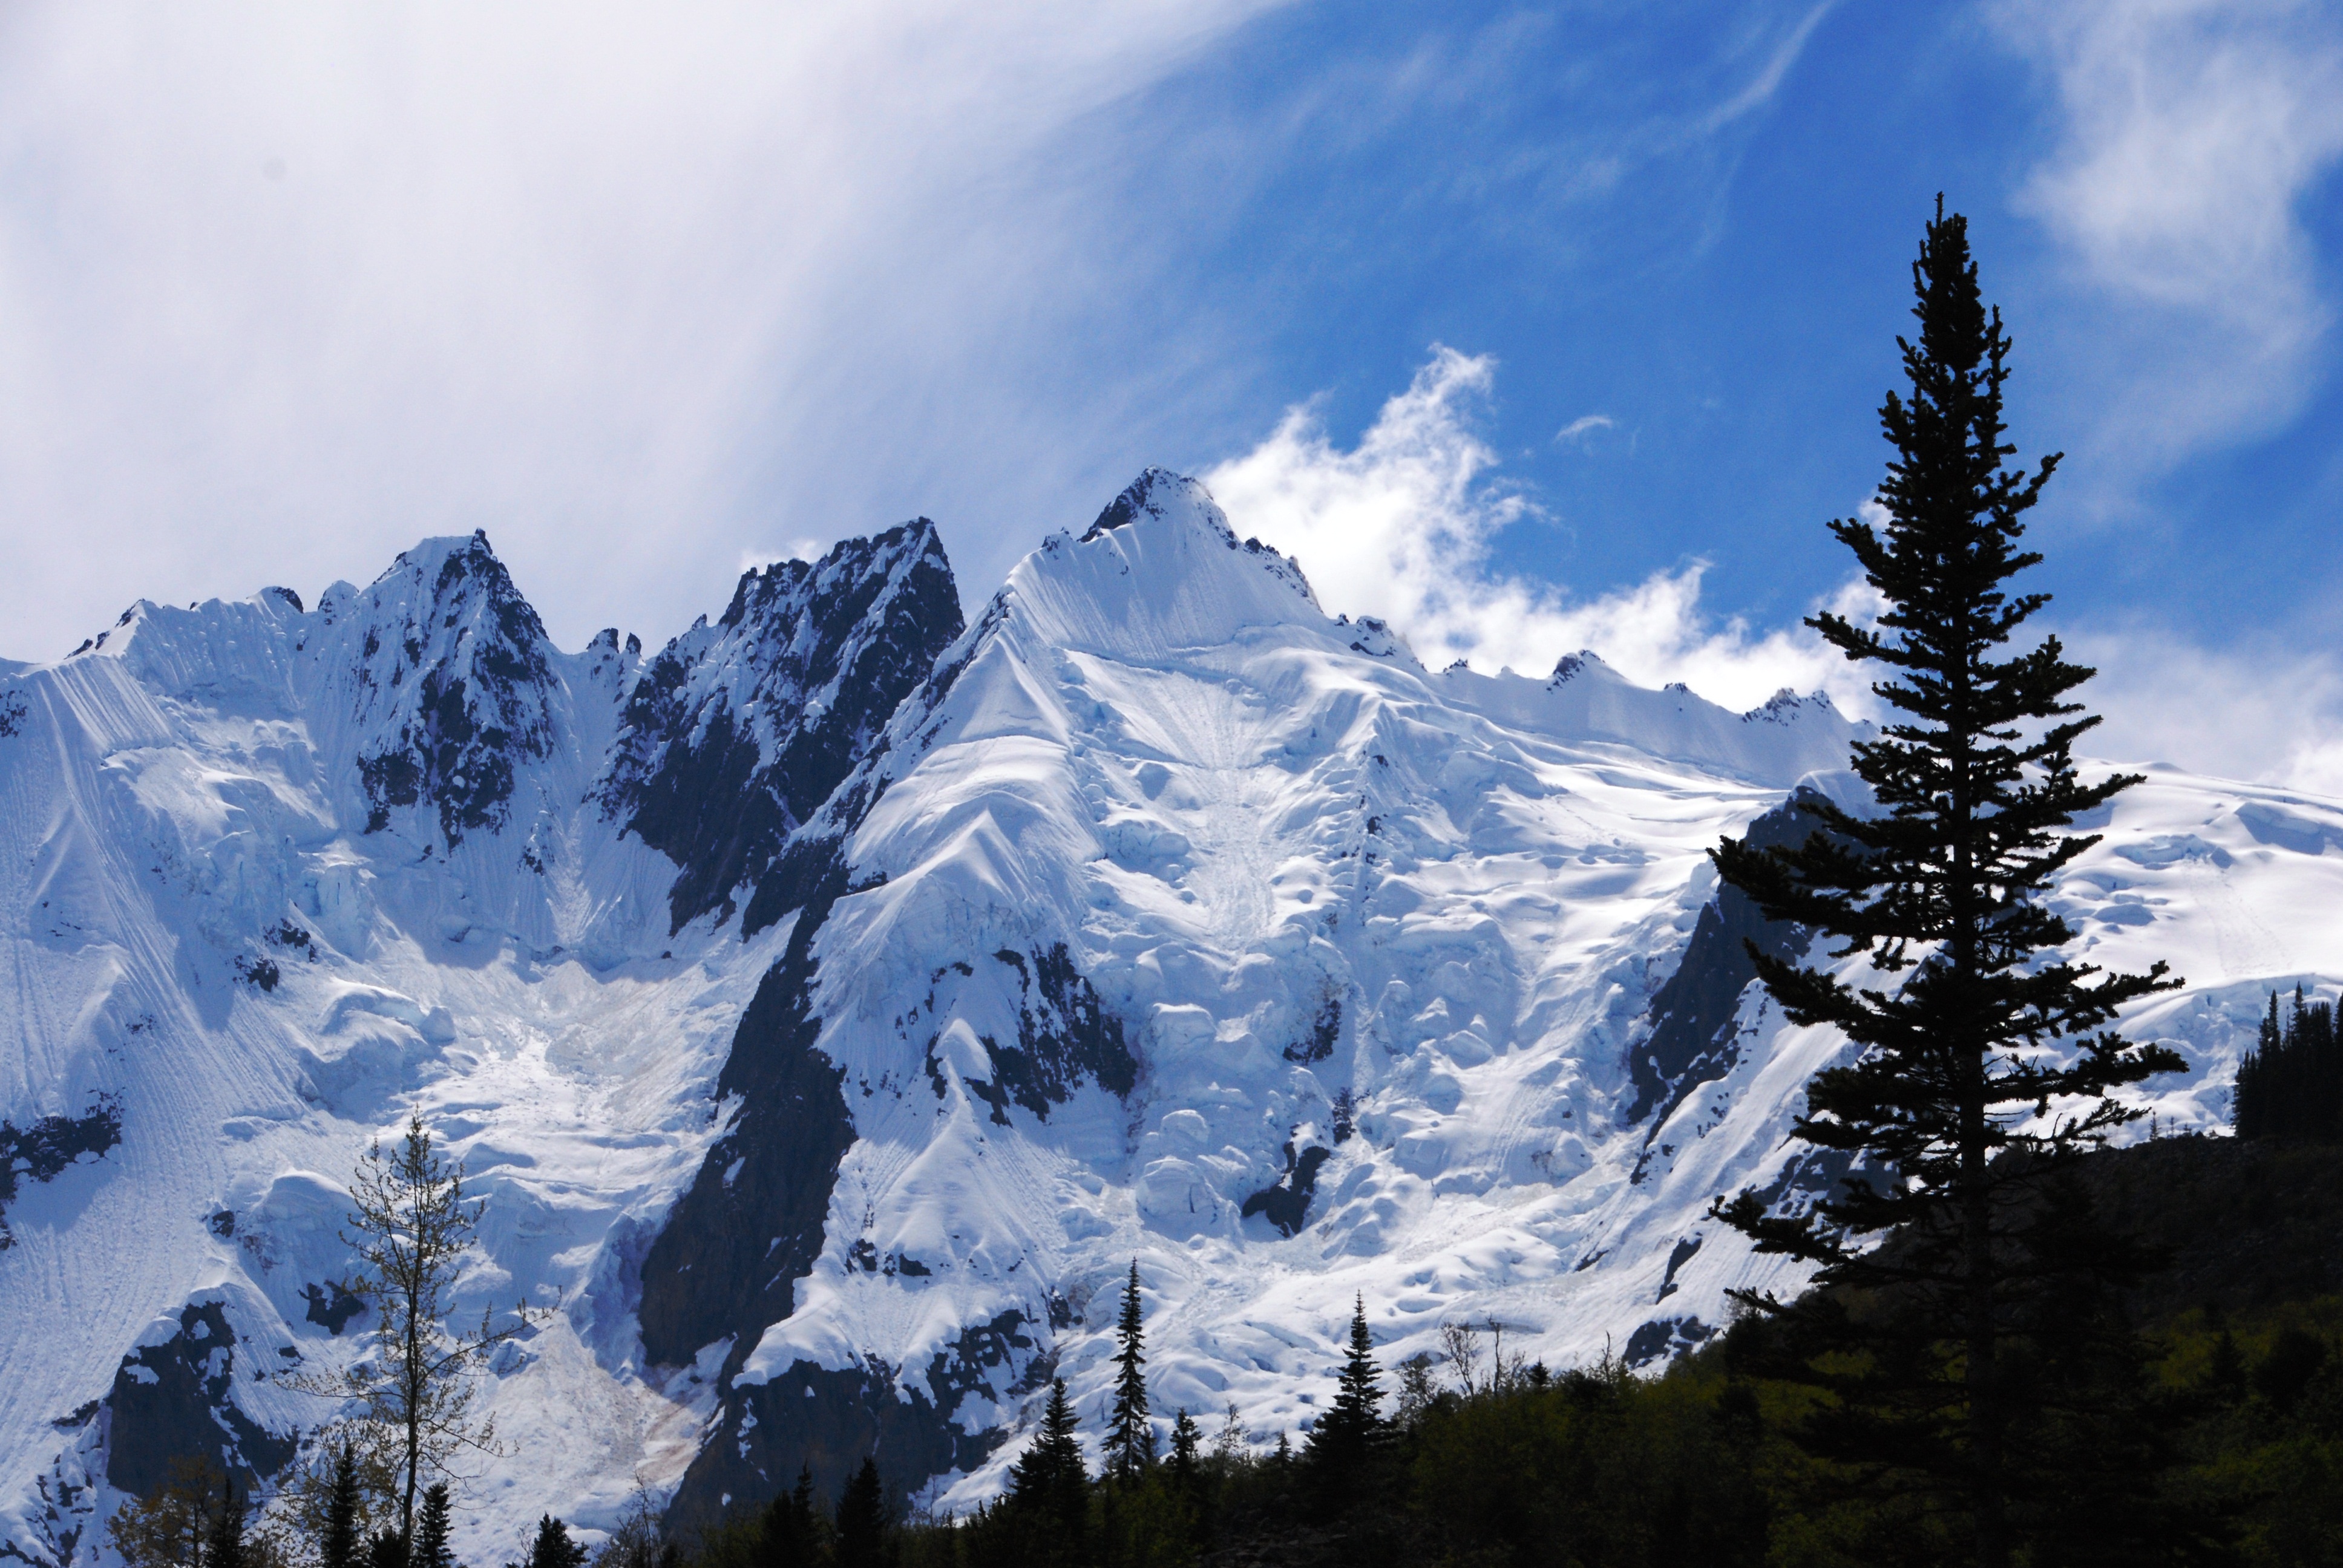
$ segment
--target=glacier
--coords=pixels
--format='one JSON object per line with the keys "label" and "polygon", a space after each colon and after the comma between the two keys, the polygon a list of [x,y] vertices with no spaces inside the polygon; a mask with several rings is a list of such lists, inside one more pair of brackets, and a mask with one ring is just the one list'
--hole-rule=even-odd
{"label": "glacier", "polygon": [[[926,520],[744,575],[729,607],[652,652],[613,630],[562,653],[481,537],[425,540],[371,585],[177,608],[144,601],[65,659],[0,668],[0,1557],[103,1563],[106,1513],[196,1447],[265,1482],[332,1412],[280,1376],[362,1353],[339,1231],[352,1162],[415,1108],[445,1137],[488,1207],[457,1309],[535,1303],[543,1324],[499,1355],[480,1392],[515,1453],[467,1477],[460,1551],[493,1562],[545,1511],[603,1530],[640,1497],[688,1526],[875,1451],[892,1478],[947,1509],[992,1494],[1052,1374],[1092,1418],[1106,1389],[1113,1290],[1140,1264],[1155,1410],[1235,1419],[1261,1444],[1312,1420],[1360,1296],[1386,1366],[1434,1346],[1443,1322],[1501,1322],[1509,1346],[1561,1365],[1613,1351],[1651,1366],[1715,1332],[1731,1288],[1800,1282],[1704,1217],[1713,1195],[1755,1184],[1785,1205],[1809,1201],[1840,1173],[1786,1137],[1805,1081],[1840,1045],[1771,1014],[1741,942],[1796,943],[1715,886],[1704,852],[1721,834],[1796,832],[1802,791],[1851,799],[1845,747],[1864,729],[1816,696],[1733,714],[1681,688],[1641,689],[1585,651],[1543,677],[1425,668],[1390,627],[1326,612],[1297,564],[1241,535],[1195,481],[1151,469],[1082,531],[1048,537],[965,626],[949,562]],[[2189,982],[2128,1020],[2191,1063],[2151,1090],[2157,1130],[2216,1131],[2268,989],[2334,986],[2342,898],[2343,804],[2150,765],[2056,891],[2087,960],[2132,968],[2166,957]]]}

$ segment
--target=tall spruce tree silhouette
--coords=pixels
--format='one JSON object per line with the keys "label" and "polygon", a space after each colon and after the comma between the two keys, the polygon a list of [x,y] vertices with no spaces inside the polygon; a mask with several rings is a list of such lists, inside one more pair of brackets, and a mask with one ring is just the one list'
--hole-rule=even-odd
{"label": "tall spruce tree silhouette", "polygon": [[318,1543],[320,1568],[357,1568],[362,1546],[358,1525],[359,1489],[354,1449],[346,1442],[335,1452],[324,1528]]}
{"label": "tall spruce tree silhouette", "polygon": [[1106,1470],[1111,1478],[1126,1483],[1135,1481],[1156,1463],[1157,1452],[1143,1372],[1143,1318],[1136,1259],[1132,1260],[1116,1329],[1118,1369],[1107,1436]]}
{"label": "tall spruce tree silhouette", "polygon": [[2120,1282],[2142,1258],[2078,1222],[2079,1190],[2060,1180],[2070,1161],[2134,1116],[2109,1091],[2183,1065],[2168,1049],[2129,1042],[2107,1027],[2125,1003],[2180,983],[2163,975],[2105,973],[2054,956],[2075,935],[2037,897],[2097,837],[2058,831],[2139,779],[2120,774],[2086,784],[2070,757],[2074,741],[2099,721],[2066,698],[2095,672],[2067,662],[2055,636],[2008,658],[2001,648],[2048,598],[2005,588],[2041,557],[2019,548],[2023,523],[2059,458],[2029,475],[2002,468],[2008,337],[1982,300],[1964,220],[1939,199],[1914,269],[1917,342],[1899,339],[1909,392],[1888,394],[1880,420],[1897,453],[1878,492],[1885,528],[1851,519],[1831,523],[1885,604],[1875,628],[1825,612],[1806,622],[1850,659],[1885,668],[1873,689],[1893,713],[1876,739],[1855,744],[1851,766],[1875,799],[1875,813],[1809,801],[1822,825],[1803,845],[1765,850],[1728,839],[1712,855],[1720,875],[1776,919],[1836,940],[1826,964],[1752,954],[1764,984],[1793,1023],[1835,1027],[1858,1051],[1853,1061],[1815,1075],[1796,1136],[1847,1158],[1851,1176],[1804,1212],[1780,1213],[1746,1190],[1713,1211],[1766,1251],[1819,1264],[1815,1291],[1795,1303],[1745,1294],[1745,1303],[1784,1323],[1805,1375],[1837,1396],[1808,1431],[1812,1446],[1880,1469],[1966,1516],[1963,1555],[1987,1568],[2011,1561],[2013,1501],[2036,1480],[2011,1444],[2014,1414],[2033,1397],[2008,1362],[2053,1280],[2067,1300],[2077,1277]]}
{"label": "tall spruce tree silhouette", "polygon": [[1077,1432],[1077,1418],[1062,1378],[1055,1378],[1036,1439],[1012,1467],[1007,1504],[1015,1516],[1015,1527],[1028,1560],[1037,1563],[1075,1563],[1087,1562],[1089,1483]]}
{"label": "tall spruce tree silhouette", "polygon": [[1355,1299],[1343,1365],[1338,1376],[1336,1394],[1328,1412],[1314,1424],[1306,1445],[1309,1456],[1333,1477],[1347,1484],[1359,1480],[1359,1469],[1371,1455],[1384,1432],[1378,1408],[1383,1396],[1362,1294]]}
{"label": "tall spruce tree silhouette", "polygon": [[886,1559],[890,1513],[883,1483],[874,1457],[868,1455],[842,1488],[835,1513],[837,1568],[879,1568]]}

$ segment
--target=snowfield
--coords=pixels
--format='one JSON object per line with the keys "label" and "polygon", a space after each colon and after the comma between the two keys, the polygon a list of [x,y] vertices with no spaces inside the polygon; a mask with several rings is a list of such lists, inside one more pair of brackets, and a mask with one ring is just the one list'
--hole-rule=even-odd
{"label": "snowfield", "polygon": [[[963,628],[940,547],[923,522],[746,578],[731,608],[653,655],[608,632],[577,655],[556,650],[481,538],[425,541],[371,586],[174,609],[144,601],[74,657],[0,675],[0,1117],[26,1150],[0,1195],[0,1554],[40,1564],[102,1562],[105,1514],[197,1446],[266,1477],[332,1412],[271,1376],[360,1354],[366,1324],[341,1302],[343,1185],[358,1153],[420,1107],[489,1204],[458,1311],[528,1302],[554,1310],[480,1387],[514,1452],[468,1478],[459,1551],[499,1562],[542,1511],[605,1529],[640,1490],[689,1523],[877,1450],[893,1477],[954,1508],[994,1493],[1053,1372],[1091,1423],[1106,1390],[1113,1291],[1135,1257],[1144,1283],[1155,1412],[1237,1416],[1256,1443],[1312,1422],[1360,1294],[1386,1365],[1433,1346],[1443,1322],[1500,1322],[1508,1346],[1560,1365],[1615,1350],[1653,1364],[1722,1325],[1728,1287],[1799,1282],[1704,1218],[1712,1197],[1752,1183],[1803,1202],[1834,1175],[1785,1137],[1806,1081],[1839,1047],[1771,1015],[1703,854],[1721,834],[1787,829],[1794,789],[1844,792],[1851,724],[1819,696],[1731,714],[1684,689],[1638,689],[1586,653],[1544,678],[1424,668],[1388,628],[1326,614],[1295,565],[1238,535],[1194,482],[1151,470],[1081,536],[1051,537]],[[2132,1018],[2192,1064],[2154,1092],[2158,1131],[2216,1130],[2268,990],[2343,976],[2343,805],[2149,767],[2056,895],[2090,961],[2135,968],[2166,958],[2189,983]]]}

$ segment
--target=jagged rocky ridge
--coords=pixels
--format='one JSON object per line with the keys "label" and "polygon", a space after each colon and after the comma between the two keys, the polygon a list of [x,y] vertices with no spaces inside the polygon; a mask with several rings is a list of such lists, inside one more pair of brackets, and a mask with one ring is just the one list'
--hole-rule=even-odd
{"label": "jagged rocky ridge", "polygon": [[[528,1294],[556,1315],[501,1357],[483,1393],[523,1456],[477,1484],[467,1553],[491,1561],[543,1509],[607,1525],[640,1479],[691,1522],[876,1450],[895,1477],[957,1503],[997,1486],[1025,1408],[1053,1372],[1096,1402],[1113,1284],[1140,1259],[1158,1409],[1240,1407],[1260,1442],[1311,1420],[1354,1290],[1366,1294],[1387,1360],[1429,1347],[1443,1320],[1494,1315],[1537,1354],[1657,1359],[1713,1332],[1728,1285],[1793,1282],[1704,1221],[1711,1194],[1752,1181],[1795,1205],[1843,1173],[1785,1140],[1804,1079],[1836,1048],[1770,1017],[1740,944],[1800,942],[1711,887],[1701,852],[1722,831],[1799,832],[1796,789],[1844,793],[1848,723],[1818,699],[1730,714],[1683,689],[1640,690],[1583,652],[1542,678],[1424,668],[1389,627],[1324,613],[1297,565],[1237,533],[1193,482],[1151,470],[1081,533],[1048,538],[965,628],[936,530],[923,521],[743,577],[729,608],[649,656],[614,631],[559,652],[482,538],[426,541],[369,587],[174,609],[145,602],[70,658],[0,677],[0,940],[12,977],[0,1061],[0,1553],[44,1563],[98,1556],[103,1512],[190,1444],[265,1477],[324,1413],[268,1373],[357,1354],[366,1324],[340,1292],[342,1182],[358,1149],[414,1103],[447,1132],[490,1207],[462,1311]],[[2328,802],[2160,771],[2118,807],[2059,895],[2096,959],[2175,958],[2194,986],[2143,1015],[2195,1063],[2157,1107],[2168,1124],[2213,1126],[2267,983],[2289,984],[2327,946],[2343,817]]]}

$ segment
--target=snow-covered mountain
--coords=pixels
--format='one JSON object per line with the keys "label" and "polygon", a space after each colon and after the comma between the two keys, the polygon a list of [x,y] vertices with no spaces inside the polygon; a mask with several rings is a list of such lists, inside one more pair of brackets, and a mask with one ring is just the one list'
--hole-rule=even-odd
{"label": "snow-covered mountain", "polygon": [[[744,577],[728,609],[652,654],[608,631],[575,655],[558,651],[482,538],[427,540],[370,587],[173,608],[144,602],[69,658],[0,676],[0,1553],[43,1564],[100,1559],[104,1513],[197,1444],[265,1476],[329,1412],[269,1374],[354,1355],[366,1326],[341,1292],[343,1183],[364,1146],[420,1106],[489,1201],[462,1310],[528,1297],[555,1314],[501,1357],[483,1393],[518,1453],[471,1481],[465,1552],[490,1562],[543,1510],[605,1526],[642,1486],[690,1523],[876,1450],[892,1476],[957,1504],[997,1488],[1038,1390],[1062,1373],[1087,1413],[1102,1394],[1112,1289],[1136,1257],[1146,1290],[1155,1407],[1238,1414],[1260,1442],[1309,1423],[1357,1292],[1389,1362],[1432,1346],[1443,1322],[1495,1319],[1525,1352],[1564,1363],[1616,1346],[1648,1362],[1713,1332],[1729,1285],[1796,1282],[1704,1220],[1712,1195],[1753,1182],[1795,1204],[1836,1175],[1784,1135],[1831,1040],[1781,1026],[1749,981],[1742,939],[1786,943],[1708,873],[1702,851],[1722,833],[1796,831],[1796,790],[1843,791],[1850,723],[1817,697],[1731,714],[1684,689],[1642,690],[1584,653],[1543,678],[1423,668],[1389,628],[1324,613],[1296,564],[1238,535],[1194,482],[1151,470],[1081,535],[1051,537],[963,629],[948,564],[925,521]],[[2192,983],[2136,1020],[2193,1063],[2157,1101],[2160,1126],[2215,1128],[2268,987],[2319,980],[2343,931],[2343,807],[2160,769],[2119,802],[2058,895],[2095,960],[2171,959]]]}

